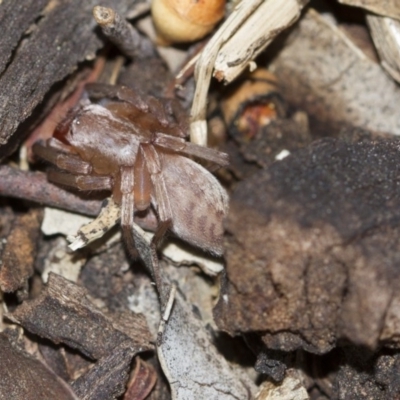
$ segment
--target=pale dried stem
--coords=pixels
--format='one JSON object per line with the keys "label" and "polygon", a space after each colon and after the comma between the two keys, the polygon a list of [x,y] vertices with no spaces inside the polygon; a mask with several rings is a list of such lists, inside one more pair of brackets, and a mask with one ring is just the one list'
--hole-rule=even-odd
{"label": "pale dried stem", "polygon": [[191,114],[190,138],[192,142],[205,146],[207,142],[207,132],[206,117],[207,95],[214,68],[214,76],[228,84],[247,68],[254,68],[254,60],[278,34],[299,18],[301,9],[309,0],[247,0],[239,3],[228,18],[211,39],[201,54],[197,62],[195,71],[196,87]]}

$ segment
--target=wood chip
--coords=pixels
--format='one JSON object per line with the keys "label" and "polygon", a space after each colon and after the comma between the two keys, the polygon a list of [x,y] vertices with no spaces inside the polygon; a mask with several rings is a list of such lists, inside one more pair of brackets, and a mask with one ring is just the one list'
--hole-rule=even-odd
{"label": "wood chip", "polygon": [[116,346],[122,342],[129,341],[135,350],[135,353],[152,349],[150,334],[143,316],[130,313],[130,318],[125,314],[129,329],[119,329],[122,325],[97,309],[87,297],[86,290],[60,276],[51,273],[46,287],[36,299],[25,302],[12,313],[8,315],[9,319],[21,325],[27,330],[51,341],[56,344],[63,343],[72,348],[93,359],[98,359],[111,353]]}
{"label": "wood chip", "polygon": [[28,280],[32,275],[34,271],[34,262],[36,254],[36,247],[40,234],[40,227],[44,212],[40,209],[30,209],[27,213],[23,214],[17,215],[14,221],[13,226],[8,235],[6,244],[2,253],[2,260],[0,270],[0,288],[5,292],[12,292],[26,285]]}

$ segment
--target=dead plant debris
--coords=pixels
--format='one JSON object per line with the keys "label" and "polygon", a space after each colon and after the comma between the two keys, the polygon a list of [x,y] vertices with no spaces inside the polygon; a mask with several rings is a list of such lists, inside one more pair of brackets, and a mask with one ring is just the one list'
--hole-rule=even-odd
{"label": "dead plant debris", "polygon": [[337,340],[345,338],[354,343],[372,348],[385,343],[398,348],[397,334],[389,328],[396,326],[398,270],[398,253],[390,250],[398,246],[398,226],[400,199],[398,180],[399,141],[395,139],[354,142],[334,139],[324,139],[296,152],[282,161],[278,161],[238,184],[232,195],[231,210],[226,226],[230,234],[226,243],[227,277],[222,283],[222,289],[215,315],[219,327],[233,334],[258,331],[267,347],[289,351],[301,348],[318,353],[325,353],[337,345]]}
{"label": "dead plant debris", "polygon": [[[400,167],[399,71],[398,6],[395,1],[357,0],[320,1],[294,0],[242,0],[217,3],[224,17],[208,36],[195,43],[159,48],[150,13],[150,0],[87,1],[67,0],[0,0],[1,53],[0,76],[0,399],[170,400],[207,399],[307,400],[399,399],[400,297],[399,251]],[[71,115],[76,123],[90,104],[102,110],[114,109],[111,125],[117,141],[120,136],[113,122],[134,126],[140,145],[138,164],[131,168],[128,179],[110,168],[106,182],[115,189],[116,202],[103,190],[69,190],[61,182],[82,181],[98,189],[97,159],[84,160],[82,147],[71,149]],[[171,147],[178,160],[183,150],[203,161],[196,166],[219,186],[211,173],[215,173],[232,197],[222,239],[222,217],[204,213],[193,231],[192,211],[214,202],[195,172],[189,180],[172,162],[166,166],[162,145]],[[207,228],[218,235],[206,248],[218,248],[213,257],[171,235],[175,228],[169,220],[159,225],[160,208],[167,208],[162,182],[167,183],[172,215],[184,215],[195,245]],[[48,182],[46,166],[34,158],[34,142],[52,138],[53,147],[41,146],[49,162],[64,172],[57,185]],[[206,154],[217,154],[216,149],[230,154],[230,165],[217,170]],[[123,214],[124,235],[135,250],[129,254],[117,227]],[[146,210],[132,212],[147,192]],[[208,133],[209,149],[190,143],[184,135],[205,146]],[[224,89],[221,82],[210,85],[211,76],[230,84]],[[183,29],[179,41],[186,44],[190,39]],[[77,227],[76,213],[87,216]],[[162,142],[172,126],[178,129]],[[89,128],[83,142],[94,137]],[[119,158],[114,165],[127,168]]]}

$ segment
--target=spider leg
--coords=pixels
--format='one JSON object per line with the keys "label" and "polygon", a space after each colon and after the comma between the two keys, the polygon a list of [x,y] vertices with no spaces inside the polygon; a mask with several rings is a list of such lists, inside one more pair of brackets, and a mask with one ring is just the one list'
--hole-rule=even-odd
{"label": "spider leg", "polygon": [[165,108],[168,116],[172,116],[175,120],[175,126],[169,128],[168,133],[172,135],[184,138],[188,136],[189,128],[189,119],[186,111],[181,105],[177,99],[165,99]]}
{"label": "spider leg", "polygon": [[[136,258],[139,254],[136,248],[133,229],[134,223],[134,186],[135,180],[134,167],[128,167],[124,166],[120,168],[120,189],[122,194],[121,207],[121,225],[125,242],[130,253]],[[157,267],[152,270],[151,272],[158,288],[161,288],[162,279],[161,278],[161,273],[156,262]],[[153,238],[151,245],[155,252],[157,243]]]}
{"label": "spider leg", "polygon": [[48,177],[49,181],[59,184],[67,186],[76,188],[84,191],[93,190],[111,190],[113,186],[113,181],[111,177],[107,176],[78,175],[74,175],[63,171],[50,170],[48,173]]}
{"label": "spider leg", "polygon": [[176,137],[168,135],[161,133],[156,133],[154,139],[153,144],[166,149],[172,150],[181,154],[194,156],[201,159],[212,162],[221,166],[226,166],[229,164],[228,155],[225,153],[206,147],[194,144],[195,143],[188,142],[181,138]]}
{"label": "spider leg", "polygon": [[120,188],[122,196],[121,199],[121,226],[124,238],[129,252],[136,258],[138,254],[135,245],[132,229],[134,222],[134,168],[130,166],[122,166],[119,171],[120,175]]}
{"label": "spider leg", "polygon": [[[76,154],[72,153],[72,151],[68,149],[68,146],[64,145],[60,142],[54,139],[50,142],[45,144],[42,142],[36,142],[32,147],[33,152],[38,156],[56,166],[60,169],[65,170],[74,174],[81,174],[86,175],[90,173],[92,169],[90,163],[84,161]],[[60,152],[61,147],[65,152]]]}
{"label": "spider leg", "polygon": [[147,168],[146,162],[144,158],[143,152],[141,148],[139,148],[136,159],[134,167],[134,172],[135,180],[134,185],[135,207],[137,211],[143,211],[149,208],[151,201],[151,195],[153,190],[151,178]]}
{"label": "spider leg", "polygon": [[149,107],[149,113],[151,113],[163,127],[167,127],[170,125],[170,121],[167,117],[166,110],[162,102],[156,98],[152,96],[148,96],[146,100]]}
{"label": "spider leg", "polygon": [[146,98],[139,94],[135,91],[125,86],[117,86],[109,84],[103,83],[90,83],[85,85],[85,89],[91,99],[96,100],[100,100],[105,98],[103,97],[124,101],[131,104],[143,112],[149,112],[149,107],[146,101]]}
{"label": "spider leg", "polygon": [[160,223],[166,223],[170,224],[172,220],[172,213],[169,198],[161,168],[161,164],[158,153],[155,148],[151,145],[142,145],[141,147],[146,163],[153,185],[155,192],[155,196],[157,203],[157,209],[159,217]]}

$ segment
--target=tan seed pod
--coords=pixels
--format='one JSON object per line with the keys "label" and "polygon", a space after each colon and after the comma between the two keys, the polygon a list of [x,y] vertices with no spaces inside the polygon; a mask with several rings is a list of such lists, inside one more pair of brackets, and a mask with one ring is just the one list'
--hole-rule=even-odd
{"label": "tan seed pod", "polygon": [[158,34],[158,40],[159,44],[166,45],[173,43],[183,43],[198,40],[207,35],[224,16],[226,0],[153,0],[151,9],[154,24]]}

